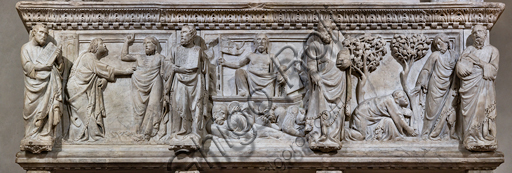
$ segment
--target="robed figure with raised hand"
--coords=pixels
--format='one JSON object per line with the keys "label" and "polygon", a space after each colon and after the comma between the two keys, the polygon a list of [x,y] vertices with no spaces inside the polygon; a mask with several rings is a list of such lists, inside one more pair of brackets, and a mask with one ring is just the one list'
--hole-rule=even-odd
{"label": "robed figure with raised hand", "polygon": [[[162,100],[163,94],[163,81],[161,75],[163,72],[163,65],[165,57],[160,54],[160,45],[158,39],[152,36],[146,37],[143,42],[143,46],[145,50],[145,54],[129,54],[129,45],[133,43],[136,35],[132,35],[127,37],[122,49],[121,60],[126,61],[134,61],[136,64],[136,71],[133,73],[132,78],[131,96],[135,122],[136,124],[135,128],[136,133],[135,140],[139,141],[144,140],[149,141],[152,137],[156,136],[159,131],[161,135],[166,135],[166,125],[160,125],[163,118]],[[160,127],[162,127],[162,131],[160,132]]]}

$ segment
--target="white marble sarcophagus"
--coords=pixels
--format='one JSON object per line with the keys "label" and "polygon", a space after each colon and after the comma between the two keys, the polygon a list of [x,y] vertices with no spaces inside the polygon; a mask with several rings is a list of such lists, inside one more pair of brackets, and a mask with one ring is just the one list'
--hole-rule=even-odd
{"label": "white marble sarcophagus", "polygon": [[361,3],[342,1],[250,2],[246,1],[130,2],[59,2],[38,1],[17,3],[17,9],[31,39],[20,50],[25,77],[25,106],[23,115],[27,128],[15,161],[29,172],[72,172],[76,170],[110,171],[114,170],[143,169],[164,172],[195,170],[208,171],[239,169],[254,171],[324,171],[328,170],[347,171],[362,169],[486,171],[491,172],[504,161],[503,154],[497,150],[495,84],[499,58],[499,51],[489,43],[488,34],[504,9],[505,4],[486,2],[368,2]]}

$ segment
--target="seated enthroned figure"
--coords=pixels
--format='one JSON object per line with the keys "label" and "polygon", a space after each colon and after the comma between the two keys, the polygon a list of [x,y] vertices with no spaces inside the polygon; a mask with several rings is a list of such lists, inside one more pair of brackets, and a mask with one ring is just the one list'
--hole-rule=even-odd
{"label": "seated enthroned figure", "polygon": [[[269,45],[269,41],[268,37],[264,34],[258,34],[254,40],[255,52],[250,54],[246,57],[241,60],[237,63],[227,62],[222,58],[218,59],[220,64],[230,68],[237,69],[235,73],[235,82],[238,96],[248,96],[249,93],[253,96],[272,97],[274,96],[275,85],[275,81],[276,77],[274,69],[274,63],[279,63],[279,61],[274,59],[274,55],[270,54],[268,49]],[[279,75],[277,75],[279,82],[284,82],[283,78]],[[247,69],[248,70],[238,69],[248,64]],[[280,64],[275,64],[275,66],[280,67]]]}

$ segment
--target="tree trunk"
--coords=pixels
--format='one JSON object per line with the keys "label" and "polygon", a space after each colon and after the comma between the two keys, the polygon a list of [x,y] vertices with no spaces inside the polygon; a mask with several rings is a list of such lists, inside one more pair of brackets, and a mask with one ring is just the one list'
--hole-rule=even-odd
{"label": "tree trunk", "polygon": [[356,98],[359,105],[362,101],[364,101],[364,96],[365,92],[364,92],[363,88],[366,83],[367,79],[366,75],[363,74],[359,80],[357,86],[356,91],[357,95],[356,93]]}

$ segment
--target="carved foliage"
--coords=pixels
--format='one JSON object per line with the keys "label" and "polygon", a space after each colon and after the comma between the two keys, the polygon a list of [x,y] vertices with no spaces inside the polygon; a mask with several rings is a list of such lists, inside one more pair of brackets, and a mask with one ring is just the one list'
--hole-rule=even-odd
{"label": "carved foliage", "polygon": [[391,42],[391,47],[392,55],[396,58],[398,62],[405,62],[416,61],[422,58],[427,54],[429,47],[430,42],[425,35],[413,34],[415,35],[407,35],[409,36],[401,35],[395,35]]}
{"label": "carved foliage", "polygon": [[382,60],[382,57],[388,52],[385,48],[386,42],[380,36],[364,35],[357,38],[348,37],[343,41],[343,45],[347,47],[350,51],[352,56],[351,55],[352,66],[358,71],[366,72],[366,70],[371,73],[371,72],[375,71],[380,64],[380,60]]}
{"label": "carved foliage", "polygon": [[386,43],[384,39],[379,36],[363,35],[356,38],[348,36],[342,43],[350,52],[351,68],[359,78],[356,91],[357,93],[356,97],[358,102],[364,101],[364,93],[363,88],[366,83],[369,73],[375,71],[380,64],[380,62],[385,54],[387,54],[387,50],[385,47]]}
{"label": "carved foliage", "polygon": [[391,49],[393,57],[403,66],[403,71],[400,75],[402,87],[407,94],[410,99],[409,87],[408,89],[407,85],[407,78],[412,66],[414,62],[424,57],[427,53],[429,49],[431,42],[426,36],[417,34],[416,34],[406,36],[404,35],[395,35],[391,42]]}

